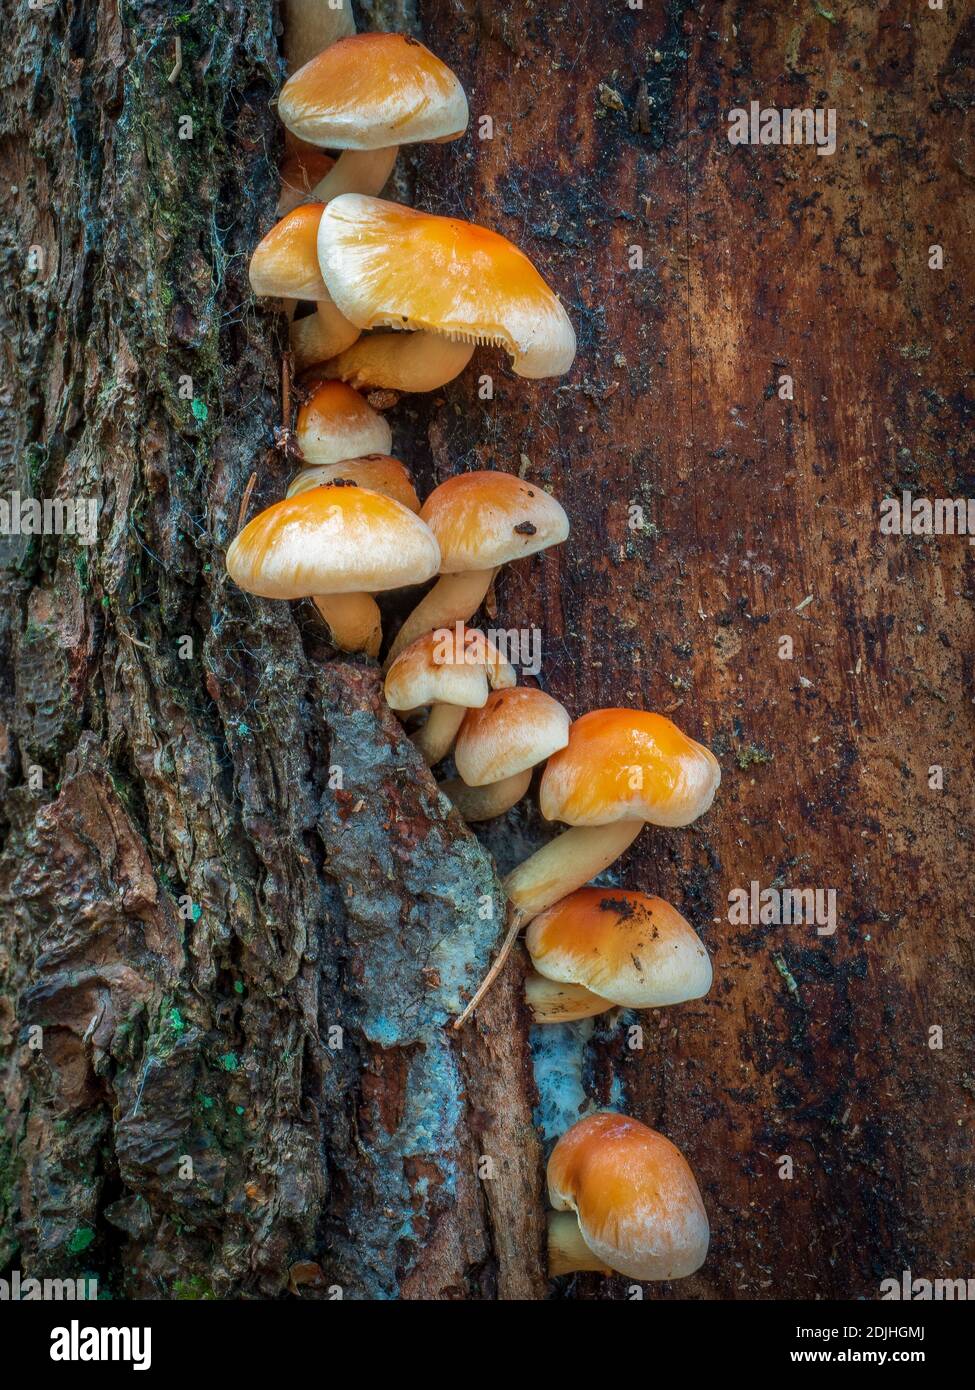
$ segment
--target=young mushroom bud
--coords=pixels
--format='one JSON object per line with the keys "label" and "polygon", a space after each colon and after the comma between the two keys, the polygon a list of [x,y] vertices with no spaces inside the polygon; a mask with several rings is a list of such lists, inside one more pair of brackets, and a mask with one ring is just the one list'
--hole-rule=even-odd
{"label": "young mushroom bud", "polygon": [[431,141],[439,142],[461,138],[468,124],[468,104],[462,86],[452,71],[423,45],[405,34],[365,33],[342,39],[308,62],[284,84],[277,107],[287,129],[308,143],[342,152],[338,162],[317,187],[314,195],[326,201],[345,194],[379,194],[391,174],[399,145]]}
{"label": "young mushroom bud", "polygon": [[497,567],[563,542],[569,534],[568,519],[560,504],[542,489],[504,472],[476,471],[450,478],[433,491],[425,502],[420,515],[438,538],[442,556],[442,577],[407,618],[391,647],[391,659],[425,631],[467,621],[482,603]]}
{"label": "young mushroom bud", "polygon": [[374,454],[304,469],[294,477],[285,496],[293,497],[309,489],[338,482],[355,485],[392,498],[416,514],[420,512],[420,503],[408,470],[399,460],[383,454]]}
{"label": "young mushroom bud", "polygon": [[713,982],[710,958],[701,941],[683,916],[662,899],[639,892],[616,889],[582,888],[564,898],[532,920],[526,932],[526,944],[535,969],[546,978],[565,985],[582,986],[611,1005],[639,1009],[663,1007],[705,996]]}
{"label": "young mushroom bud", "polygon": [[283,47],[288,72],[294,72],[332,44],[356,32],[351,0],[282,0],[283,30]]}
{"label": "young mushroom bud", "polygon": [[392,432],[385,418],[371,407],[357,392],[342,383],[329,381],[320,385],[298,411],[295,429],[296,440],[308,465],[330,464],[374,454],[388,455],[392,446]]}
{"label": "young mushroom bud", "polygon": [[324,376],[346,382],[358,389],[382,389],[410,393],[422,393],[436,390],[457,377],[469,363],[475,349],[474,343],[452,341],[428,332],[390,332],[362,334],[353,345],[328,361],[324,368]]}
{"label": "young mushroom bud", "polygon": [[575,355],[575,333],[559,300],[525,255],[503,237],[487,229],[452,218],[436,216],[370,197],[351,194],[332,199],[323,215],[319,230],[318,254],[325,282],[343,315],[362,329],[378,327],[424,330],[463,342],[493,344],[507,349],[516,374],[534,379],[567,373]]}
{"label": "young mushroom bud", "polygon": [[385,698],[392,709],[403,712],[430,705],[427,721],[412,740],[430,766],[443,759],[450,750],[465,714],[484,705],[488,699],[489,687],[502,688],[515,684],[515,673],[480,632],[462,629],[460,642],[455,629],[427,633],[408,647],[391,665],[385,681]]}
{"label": "young mushroom bud", "polygon": [[537,972],[533,971],[527,974],[525,981],[525,996],[534,1024],[540,1025],[569,1023],[603,1013],[614,1007],[611,1003],[579,985],[563,984],[548,979]]}
{"label": "young mushroom bud", "polygon": [[507,935],[487,976],[453,1026],[458,1028],[474,1010],[500,970],[521,928],[531,919],[603,871],[628,848],[646,822],[671,828],[688,825],[709,809],[720,781],[720,766],[710,750],[690,739],[670,720],[655,713],[623,709],[606,709],[589,713],[572,723],[567,746],[548,761],[540,786],[539,805],[545,819],[562,821],[573,827],[559,835],[512,872],[504,882],[509,904]]}
{"label": "young mushroom bud", "polygon": [[533,768],[567,744],[571,718],[560,703],[541,691],[527,686],[493,692],[483,707],[472,708],[463,721],[454,751],[454,760],[460,777],[441,784],[441,789],[467,821],[482,821],[501,815],[518,802],[528,789]]}
{"label": "young mushroom bud", "polygon": [[333,485],[310,489],[273,505],[253,519],[233,541],[227,552],[227,573],[244,590],[265,597],[287,599],[311,597],[330,628],[337,647],[376,656],[382,636],[379,610],[370,594],[423,582],[438,570],[439,552],[435,538],[417,516],[394,500],[361,487]]}
{"label": "young mushroom bud", "polygon": [[548,1194],[555,1211],[549,1218],[549,1274],[555,1276],[586,1270],[607,1273],[615,1271],[635,1280],[673,1280],[691,1275],[704,1264],[709,1242],[709,1224],[699,1189],[688,1162],[672,1142],[639,1121],[613,1112],[599,1112],[579,1121],[558,1140],[547,1165]]}
{"label": "young mushroom bud", "polygon": [[296,207],[277,222],[261,241],[252,256],[249,273],[252,290],[257,296],[282,298],[288,303],[298,300],[316,301],[317,318],[315,328],[321,350],[335,355],[351,345],[359,337],[359,330],[344,317],[332,301],[321,275],[316,251],[317,235],[323,208],[322,203],[312,202]]}

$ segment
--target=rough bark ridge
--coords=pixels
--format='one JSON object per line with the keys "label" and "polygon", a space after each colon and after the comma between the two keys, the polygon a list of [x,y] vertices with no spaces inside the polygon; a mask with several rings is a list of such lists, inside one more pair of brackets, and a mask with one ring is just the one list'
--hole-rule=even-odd
{"label": "rough bark ridge", "polygon": [[[878,501],[903,485],[932,498],[970,493],[970,352],[973,23],[962,6],[685,4],[391,0],[365,8],[381,27],[413,26],[464,80],[475,122],[468,141],[402,156],[397,186],[420,205],[491,224],[524,246],[563,296],[580,333],[580,360],[563,383],[520,382],[487,350],[435,400],[405,399],[392,415],[396,444],[425,488],[466,466],[504,466],[553,487],[574,522],[573,543],[507,573],[498,588],[503,624],[543,631],[543,683],[575,713],[614,702],[667,710],[721,754],[725,782],[713,814],[691,833],[645,832],[618,877],[670,898],[699,926],[716,960],[711,999],[644,1019],[644,1050],[629,1050],[626,1015],[535,1039],[539,1121],[550,1134],[588,1102],[627,1109],[679,1142],[699,1175],[713,1224],[712,1256],[699,1276],[648,1297],[876,1296],[879,1279],[909,1266],[933,1278],[972,1270],[970,930],[971,582],[965,544],[878,536]],[[460,1041],[440,1028],[463,983],[476,979],[498,927],[480,908],[498,890],[489,859],[446,809],[382,705],[368,667],[335,661],[313,613],[249,599],[224,581],[222,557],[252,470],[255,508],[281,494],[289,469],[269,445],[278,412],[279,322],[250,301],[246,261],[273,218],[281,138],[272,103],[282,75],[273,4],[62,2],[9,19],[2,62],[3,494],[99,498],[98,543],[57,536],[4,538],[1,767],[5,779],[0,1010],[5,1118],[0,1144],[0,1260],[32,1274],[94,1271],[115,1294],[328,1296],[542,1297],[542,1144],[517,968]],[[724,114],[749,101],[839,108],[838,154],[730,147]],[[729,926],[726,894],[752,882],[836,887],[841,927],[833,939],[790,928]],[[483,837],[503,870],[539,837],[531,812],[518,811]],[[626,1282],[583,1276],[559,1288],[568,1297],[621,1297]],[[932,241],[947,248],[945,272],[926,268]],[[945,766],[945,790],[928,790],[929,765]],[[795,401],[778,398],[781,373],[794,375]],[[494,139],[476,139],[478,116],[493,116]],[[795,660],[778,660],[779,635],[793,636]],[[795,1179],[779,1180],[779,1155],[793,1156]]]}
{"label": "rough bark ridge", "polygon": [[[250,250],[273,218],[280,137],[272,106],[281,75],[272,5],[123,6],[83,3],[21,15],[7,39],[3,144],[10,184],[4,207],[6,390],[2,413],[6,491],[99,499],[98,543],[88,548],[69,535],[8,540],[4,616],[5,847],[2,861],[4,1090],[2,1259],[33,1273],[94,1271],[117,1294],[194,1297],[341,1286],[348,1297],[468,1295],[527,1289],[529,1275],[501,1269],[490,1239],[486,1205],[539,1208],[538,1177],[518,1046],[502,1059],[511,1104],[475,1143],[465,1117],[467,1079],[480,1069],[442,1027],[484,965],[496,932],[497,884],[487,857],[447,806],[379,698],[376,674],[331,659],[313,615],[250,600],[225,582],[222,559],[251,470],[258,472],[255,506],[281,494],[288,467],[268,448],[278,411],[278,321],[251,306],[246,274]],[[493,1125],[495,1141],[518,1153],[484,1197],[475,1168]],[[41,267],[28,268],[28,247],[42,247]]]}

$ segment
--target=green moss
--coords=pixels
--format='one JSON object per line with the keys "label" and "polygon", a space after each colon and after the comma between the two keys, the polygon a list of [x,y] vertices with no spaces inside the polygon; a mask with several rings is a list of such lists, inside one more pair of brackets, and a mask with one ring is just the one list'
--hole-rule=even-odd
{"label": "green moss", "polygon": [[202,1276],[194,1275],[186,1279],[175,1281],[172,1287],[172,1298],[181,1301],[214,1301],[217,1297],[211,1286]]}
{"label": "green moss", "polygon": [[92,1244],[95,1238],[95,1232],[89,1227],[79,1227],[72,1233],[67,1245],[68,1252],[73,1255],[80,1254]]}

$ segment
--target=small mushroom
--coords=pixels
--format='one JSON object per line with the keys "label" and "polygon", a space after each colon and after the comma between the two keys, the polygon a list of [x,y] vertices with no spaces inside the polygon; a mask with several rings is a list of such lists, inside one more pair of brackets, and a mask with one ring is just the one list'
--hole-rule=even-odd
{"label": "small mushroom", "polygon": [[453,341],[428,332],[390,332],[365,333],[350,347],[325,363],[323,370],[326,377],[338,379],[360,389],[384,389],[410,393],[422,393],[436,390],[457,377],[467,366],[475,349],[474,343]]}
{"label": "small mushroom", "polygon": [[287,129],[303,140],[323,148],[343,151],[335,166],[317,186],[314,195],[326,201],[348,193],[378,194],[390,177],[399,145],[461,138],[466,129],[469,115],[466,94],[453,72],[422,44],[402,34],[364,33],[342,39],[311,59],[284,84],[277,107]]}
{"label": "small mushroom", "polygon": [[390,650],[390,660],[424,632],[469,620],[483,601],[497,567],[563,542],[568,537],[569,523],[562,506],[544,490],[507,473],[477,470],[448,479],[430,494],[419,514],[438,538],[442,556],[441,578],[404,622]]}
{"label": "small mushroom", "polygon": [[283,47],[288,72],[294,72],[335,42],[356,33],[351,0],[282,0],[283,30]]}
{"label": "small mushroom", "polygon": [[576,890],[534,918],[527,928],[526,945],[536,971],[555,982],[586,988],[612,1006],[645,1009],[677,1004],[705,996],[712,984],[712,966],[707,951],[686,919],[666,901],[637,891],[593,887]]}
{"label": "small mushroom", "polygon": [[286,496],[293,497],[311,488],[337,483],[359,486],[392,498],[416,514],[420,512],[420,503],[408,470],[399,460],[383,454],[374,454],[306,468],[296,475],[289,486]]}
{"label": "small mushroom", "polygon": [[709,1224],[699,1189],[689,1164],[673,1143],[636,1119],[604,1110],[578,1121],[558,1140],[547,1165],[548,1197],[555,1209],[548,1224],[549,1275],[558,1276],[585,1270],[606,1273],[616,1271],[636,1280],[670,1280],[691,1276],[705,1262],[709,1241]]}
{"label": "small mushroom", "polygon": [[453,1026],[459,1027],[477,1006],[499,972],[521,928],[540,913],[602,872],[629,847],[646,822],[667,827],[687,826],[709,809],[720,781],[720,766],[711,751],[687,736],[668,718],[651,712],[607,708],[586,714],[572,724],[567,746],[549,760],[540,784],[539,805],[545,819],[562,821],[572,826],[510,873],[504,883],[509,903],[508,932],[486,978]]}
{"label": "small mushroom", "polygon": [[329,381],[320,385],[298,411],[294,435],[308,465],[330,464],[373,454],[388,455],[392,446],[392,432],[386,419],[371,407],[356,391],[340,382]]}
{"label": "small mushroom", "polygon": [[282,599],[311,597],[330,628],[337,647],[376,656],[381,639],[381,619],[372,593],[423,582],[438,570],[439,552],[436,540],[420,518],[394,500],[361,487],[332,485],[311,489],[272,505],[253,519],[229,545],[226,562],[229,576],[244,590],[261,596]]}
{"label": "small mushroom", "polygon": [[461,726],[453,754],[459,777],[443,783],[441,789],[467,821],[483,821],[501,815],[518,802],[528,789],[533,769],[568,742],[570,719],[564,707],[550,696],[530,686],[492,692],[483,707],[470,709]]}
{"label": "small mushroom", "polygon": [[562,984],[548,979],[537,972],[532,971],[527,974],[525,981],[526,1001],[531,1012],[533,1022],[537,1025],[569,1023],[606,1012],[614,1006],[580,985]]}
{"label": "small mushroom", "polygon": [[489,687],[504,688],[514,684],[516,674],[479,631],[462,629],[459,643],[456,628],[427,633],[404,650],[389,668],[385,684],[386,699],[392,709],[404,712],[430,705],[427,721],[412,740],[431,766],[443,759],[450,750],[465,714],[484,705],[488,699]]}
{"label": "small mushroom", "polygon": [[316,251],[317,233],[323,209],[322,203],[312,202],[296,207],[277,222],[261,241],[252,256],[249,273],[252,290],[257,296],[281,298],[292,308],[296,300],[315,300],[318,319],[315,328],[320,349],[333,356],[351,345],[359,337],[359,330],[346,319],[336,307],[321,276]]}
{"label": "small mushroom", "polygon": [[457,219],[432,215],[366,195],[348,194],[330,200],[320,224],[318,246],[322,275],[343,315],[361,329],[388,327],[400,330],[425,330],[460,342],[500,345],[510,353],[514,372],[533,379],[567,373],[575,356],[575,333],[559,299],[524,254],[498,233]]}

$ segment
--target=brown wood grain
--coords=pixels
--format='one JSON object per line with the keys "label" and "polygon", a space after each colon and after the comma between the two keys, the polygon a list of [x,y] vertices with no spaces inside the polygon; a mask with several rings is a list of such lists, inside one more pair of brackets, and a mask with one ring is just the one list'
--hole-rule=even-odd
{"label": "brown wood grain", "polygon": [[[520,243],[563,295],[579,331],[580,355],[567,382],[519,382],[485,349],[424,419],[433,481],[472,465],[528,470],[564,501],[574,528],[567,546],[507,572],[499,586],[500,621],[544,631],[543,685],[575,714],[610,703],[662,709],[720,753],[724,778],[714,810],[691,832],[645,831],[622,867],[622,882],[671,897],[696,923],[715,959],[711,998],[649,1017],[645,1050],[629,1055],[618,1033],[589,1047],[591,1101],[610,1104],[612,1076],[622,1079],[627,1108],[680,1143],[700,1176],[714,1230],[703,1273],[665,1292],[672,1297],[876,1297],[880,1278],[905,1269],[963,1277],[973,1262],[971,1023],[972,552],[964,537],[881,537],[879,503],[890,491],[951,498],[971,492],[973,22],[962,5],[673,5],[459,4],[422,5],[425,40],[458,70],[470,94],[472,117],[493,116],[495,137],[423,152],[415,159],[417,203],[487,223]],[[730,146],[725,113],[756,98],[764,105],[836,107],[838,151]],[[840,928],[830,939],[807,927],[729,925],[728,892],[751,883],[836,888]],[[627,527],[629,503],[642,502],[655,534],[635,537]],[[585,1275],[574,1294],[596,1298],[613,1287]],[[478,400],[477,376],[496,376],[495,400]],[[944,244],[945,270],[929,271],[927,247]],[[795,378],[794,402],[777,398],[782,373]],[[944,766],[944,790],[928,789],[929,765]],[[628,246],[643,247],[643,271],[628,269]],[[778,659],[780,635],[794,639],[794,660]],[[604,106],[601,85],[622,97],[624,111]],[[778,1157],[793,1158],[793,1180],[779,1179]],[[943,1050],[928,1048],[931,1026],[944,1028]]]}

